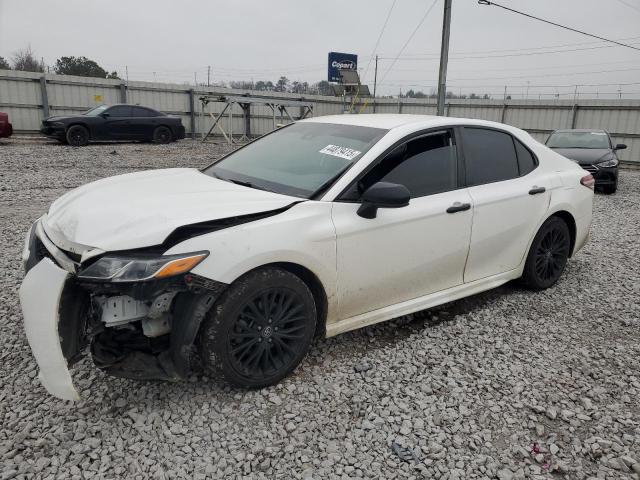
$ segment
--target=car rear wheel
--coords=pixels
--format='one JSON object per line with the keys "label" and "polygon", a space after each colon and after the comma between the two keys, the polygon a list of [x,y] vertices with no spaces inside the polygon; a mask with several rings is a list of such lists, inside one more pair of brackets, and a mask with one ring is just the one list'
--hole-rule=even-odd
{"label": "car rear wheel", "polygon": [[557,282],[564,270],[570,253],[571,239],[569,229],[565,221],[555,216],[548,219],[542,226],[534,238],[528,254],[522,278],[523,283],[528,287],[534,289],[547,289]]}
{"label": "car rear wheel", "polygon": [[200,353],[205,368],[214,376],[220,375],[229,382],[237,386],[257,388],[275,384],[294,370],[304,357],[311,344],[315,331],[317,313],[314,299],[307,285],[296,275],[278,268],[263,268],[247,274],[229,287],[211,309],[200,332]]}
{"label": "car rear wheel", "polygon": [[80,125],[72,125],[67,131],[66,136],[66,140],[69,145],[78,147],[88,145],[89,141],[89,134],[88,130],[84,127]]}
{"label": "car rear wheel", "polygon": [[605,194],[614,194],[617,190],[617,181],[616,183],[612,185],[608,185],[601,187],[601,191]]}
{"label": "car rear wheel", "polygon": [[159,126],[154,130],[153,137],[153,142],[157,144],[166,144],[172,142],[172,136],[171,132],[169,128],[164,126]]}

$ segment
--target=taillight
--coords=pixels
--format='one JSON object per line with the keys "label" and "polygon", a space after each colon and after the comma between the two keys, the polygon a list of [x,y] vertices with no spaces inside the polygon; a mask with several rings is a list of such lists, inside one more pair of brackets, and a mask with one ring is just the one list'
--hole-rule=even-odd
{"label": "taillight", "polygon": [[581,178],[580,183],[584,186],[591,189],[594,189],[595,184],[595,180],[591,174],[587,174]]}

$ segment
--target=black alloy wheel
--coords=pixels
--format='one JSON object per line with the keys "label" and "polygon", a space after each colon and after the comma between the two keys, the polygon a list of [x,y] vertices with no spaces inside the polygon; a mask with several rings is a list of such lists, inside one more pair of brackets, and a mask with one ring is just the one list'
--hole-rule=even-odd
{"label": "black alloy wheel", "polygon": [[570,253],[571,243],[570,232],[565,221],[558,217],[551,217],[541,227],[533,241],[527,260],[522,278],[527,286],[536,289],[548,288],[557,282],[565,268]]}
{"label": "black alloy wheel", "polygon": [[153,137],[153,142],[157,144],[169,144],[172,140],[172,136],[171,132],[168,127],[163,126],[159,126],[154,130]]}
{"label": "black alloy wheel", "polygon": [[214,377],[219,373],[232,384],[245,387],[262,387],[276,383],[294,370],[309,349],[315,332],[316,320],[316,308],[314,298],[306,284],[297,276],[280,268],[267,267],[249,273],[232,284],[220,297],[210,311],[200,331],[200,352],[205,369],[211,371]]}
{"label": "black alloy wheel", "polygon": [[277,288],[271,288],[248,300],[235,321],[229,336],[229,351],[234,368],[248,377],[255,379],[260,379],[266,376],[272,376],[292,363],[304,341],[307,320],[305,314],[304,300],[292,290]]}
{"label": "black alloy wheel", "polygon": [[89,141],[89,134],[88,130],[84,127],[80,125],[72,125],[67,131],[66,135],[66,139],[68,144],[75,147],[84,146],[88,145]]}

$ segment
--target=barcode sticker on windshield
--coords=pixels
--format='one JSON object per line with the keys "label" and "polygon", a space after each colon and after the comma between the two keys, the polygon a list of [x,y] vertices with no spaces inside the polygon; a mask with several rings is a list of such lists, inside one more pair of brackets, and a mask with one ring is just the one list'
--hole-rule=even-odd
{"label": "barcode sticker on windshield", "polygon": [[321,153],[338,157],[343,158],[348,160],[352,160],[358,156],[361,152],[350,148],[333,145],[329,144],[318,152]]}

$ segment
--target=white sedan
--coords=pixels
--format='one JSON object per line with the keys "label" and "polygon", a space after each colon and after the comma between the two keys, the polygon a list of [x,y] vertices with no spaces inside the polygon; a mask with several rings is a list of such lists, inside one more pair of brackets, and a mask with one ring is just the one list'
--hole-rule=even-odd
{"label": "white sedan", "polygon": [[411,115],[346,115],[314,118],[283,127],[239,149],[202,170],[181,168],[132,173],[94,182],[66,193],[29,229],[23,253],[26,273],[20,292],[26,334],[40,369],[40,380],[50,393],[64,399],[78,399],[68,367],[89,350],[96,366],[113,375],[143,379],[181,379],[198,368],[193,359],[199,358],[204,369],[242,387],[259,387],[274,384],[293,371],[307,352],[315,334],[331,336],[455,300],[519,279],[534,290],[550,287],[559,279],[567,262],[587,241],[592,212],[593,178],[576,164],[553,152],[520,129],[487,121]]}

